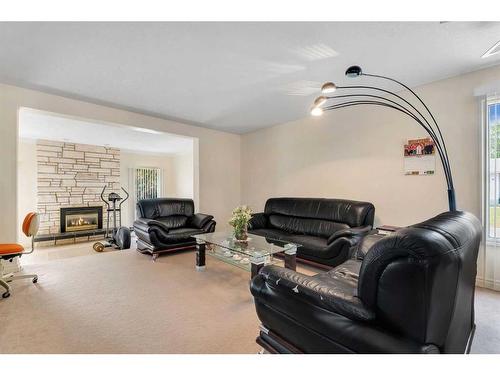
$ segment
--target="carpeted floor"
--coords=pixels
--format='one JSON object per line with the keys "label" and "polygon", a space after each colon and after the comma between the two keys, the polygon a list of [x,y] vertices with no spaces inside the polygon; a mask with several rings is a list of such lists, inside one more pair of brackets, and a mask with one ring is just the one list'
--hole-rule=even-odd
{"label": "carpeted floor", "polygon": [[[248,287],[249,276],[247,272],[208,257],[205,272],[197,272],[194,267],[194,252],[189,252],[160,257],[155,264],[147,257],[132,250],[94,254],[88,244],[77,245],[38,250],[37,256],[24,261],[24,271],[39,273],[39,283],[35,285],[28,280],[16,281],[10,299],[0,299],[0,353],[257,353],[259,349],[255,342],[259,324]],[[472,353],[500,353],[500,293],[478,289],[476,300],[476,316],[477,328]]]}
{"label": "carpeted floor", "polygon": [[39,273],[38,285],[24,280],[14,283],[11,298],[0,300],[0,353],[257,353],[259,349],[254,340],[258,333],[258,323],[249,289],[249,274],[242,270],[208,258],[206,271],[202,272],[195,271],[193,252],[161,257],[153,264],[150,257],[142,255],[133,250],[112,252],[54,260],[34,265],[25,265],[23,271]]}

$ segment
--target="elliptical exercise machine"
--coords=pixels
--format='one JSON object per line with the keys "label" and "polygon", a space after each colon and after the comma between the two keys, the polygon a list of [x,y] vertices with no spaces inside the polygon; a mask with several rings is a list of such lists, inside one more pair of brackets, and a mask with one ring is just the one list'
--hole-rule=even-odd
{"label": "elliptical exercise machine", "polygon": [[[108,194],[107,199],[103,196],[106,189],[106,184],[101,193],[101,200],[107,205],[107,219],[105,237],[104,241],[94,243],[93,248],[96,252],[102,252],[107,247],[112,247],[121,250],[130,248],[131,240],[130,228],[121,225],[121,206],[129,197],[128,192],[123,187],[121,188],[126,195],[125,200],[117,192],[112,192]],[[113,227],[110,232],[110,215],[112,212]]]}

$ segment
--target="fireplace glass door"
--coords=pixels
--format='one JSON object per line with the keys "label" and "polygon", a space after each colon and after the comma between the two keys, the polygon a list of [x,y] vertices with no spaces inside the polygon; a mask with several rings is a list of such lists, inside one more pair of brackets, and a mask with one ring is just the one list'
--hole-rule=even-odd
{"label": "fireplace glass door", "polygon": [[61,208],[61,233],[83,231],[92,231],[98,229],[102,229],[102,207],[73,207],[69,208]]}
{"label": "fireplace glass door", "polygon": [[66,216],[66,232],[70,232],[77,231],[98,229],[98,213],[83,213],[81,214],[71,214]]}

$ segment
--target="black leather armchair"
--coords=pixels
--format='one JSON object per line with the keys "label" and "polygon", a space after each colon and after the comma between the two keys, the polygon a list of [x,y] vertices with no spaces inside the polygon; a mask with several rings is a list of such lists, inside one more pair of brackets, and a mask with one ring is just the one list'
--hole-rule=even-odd
{"label": "black leather armchair", "polygon": [[213,232],[217,223],[213,220],[213,216],[199,213],[194,214],[194,202],[190,199],[176,199],[158,198],[140,200],[137,204],[137,215],[138,219],[133,224],[135,232],[137,236],[137,250],[143,253],[148,253],[152,255],[155,260],[159,253],[189,248],[195,246],[196,242],[192,235]]}
{"label": "black leather armchair", "polygon": [[311,277],[286,269],[274,266],[267,266],[252,280],[251,291],[255,300],[256,311],[263,325],[257,342],[271,353],[465,353],[470,349],[474,330],[474,293],[478,250],[482,232],[480,223],[474,215],[464,212],[446,212],[424,222],[400,230],[389,236],[379,237],[373,242],[373,236],[364,237],[352,258],[328,272]]}
{"label": "black leather armchair", "polygon": [[266,203],[264,212],[253,215],[249,223],[249,232],[266,238],[293,242],[302,245],[297,251],[297,260],[305,262],[310,262],[329,269],[343,262],[348,258],[350,250],[361,238],[372,230],[375,209],[372,203],[338,199],[308,198],[270,198]]}

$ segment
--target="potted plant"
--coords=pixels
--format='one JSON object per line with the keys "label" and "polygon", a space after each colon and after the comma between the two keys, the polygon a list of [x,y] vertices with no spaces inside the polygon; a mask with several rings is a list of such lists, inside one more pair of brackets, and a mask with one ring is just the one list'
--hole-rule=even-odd
{"label": "potted plant", "polygon": [[234,229],[234,235],[237,241],[246,241],[248,238],[247,230],[248,228],[248,223],[252,216],[252,210],[246,205],[236,207],[232,212],[232,215],[229,223]]}

